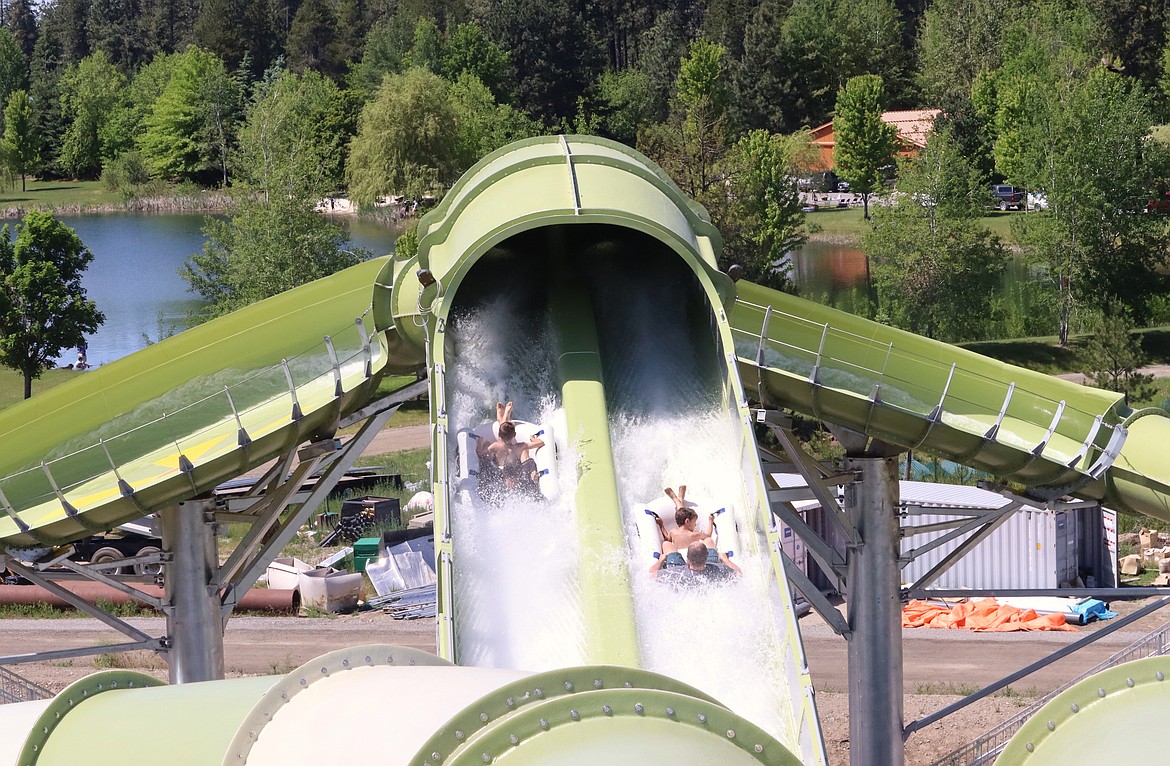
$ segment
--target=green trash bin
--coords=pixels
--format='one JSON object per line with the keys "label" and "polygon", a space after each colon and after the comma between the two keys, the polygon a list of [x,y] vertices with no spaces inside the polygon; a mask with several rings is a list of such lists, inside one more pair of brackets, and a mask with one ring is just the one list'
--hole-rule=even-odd
{"label": "green trash bin", "polygon": [[368,537],[357,540],[353,545],[354,567],[354,572],[364,572],[369,561],[377,559],[379,555],[380,538],[374,537]]}

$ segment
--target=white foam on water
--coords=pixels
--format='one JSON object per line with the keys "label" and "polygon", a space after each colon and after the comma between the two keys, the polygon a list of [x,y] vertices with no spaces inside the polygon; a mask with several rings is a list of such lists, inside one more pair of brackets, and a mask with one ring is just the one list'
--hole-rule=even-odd
{"label": "white foam on water", "polygon": [[[687,497],[714,504],[696,509],[705,523],[707,513],[729,505],[740,534],[740,548],[733,560],[745,571],[741,579],[680,589],[652,580],[642,551],[627,551],[643,667],[694,685],[784,741],[795,742],[790,730],[797,690],[788,688],[790,659],[766,546],[760,538],[754,508],[749,508],[744,484],[758,479],[745,475],[741,457],[742,427],[736,412],[726,409],[719,376],[711,368],[720,362],[710,340],[692,337],[679,291],[656,290],[624,280],[607,293],[598,314],[623,325],[620,347],[607,354],[606,381],[613,448],[624,521],[631,534],[647,502],[663,497],[664,486],[687,485]],[[731,522],[721,515],[717,526]]]}
{"label": "white foam on water", "polygon": [[[787,686],[792,670],[766,549],[754,544],[759,535],[746,495],[740,454],[742,423],[721,404],[722,392],[702,344],[689,337],[684,305],[668,290],[647,294],[644,287],[616,280],[594,310],[610,328],[604,366],[613,454],[622,509],[628,529],[646,502],[662,496],[664,486],[688,485],[688,496],[731,506],[742,541],[736,560],[745,576],[728,583],[683,590],[654,582],[629,545],[595,566],[624,566],[631,581],[642,666],[696,686],[785,741],[794,741],[789,729],[797,691]],[[558,474],[561,485],[557,501],[518,499],[496,507],[477,498],[452,504],[458,661],[467,664],[537,670],[584,663],[589,660],[577,570],[581,564],[574,507],[577,471],[571,446],[561,445]],[[541,422],[551,418],[556,406],[556,339],[545,318],[536,323],[505,300],[492,300],[449,325],[448,380],[449,421],[453,431],[494,419],[495,401],[515,400],[515,418]]]}
{"label": "white foam on water", "polygon": [[[733,560],[745,571],[742,577],[722,583],[679,588],[658,583],[649,576],[642,552],[633,553],[630,564],[642,666],[692,684],[785,741],[792,704],[784,664],[786,646],[773,600],[774,585],[765,553],[753,555],[741,547]],[[742,541],[755,534],[755,523],[743,506],[742,474],[737,457],[735,425],[727,416],[708,411],[619,422],[614,427],[615,463],[638,467],[619,474],[620,495],[627,528],[632,528],[647,501],[661,497],[665,485],[687,484],[687,497],[714,502],[713,508],[698,507],[699,516],[731,503]],[[721,516],[716,524],[728,524]]]}
{"label": "white foam on water", "polygon": [[[457,657],[460,664],[536,671],[585,662],[581,600],[577,581],[578,541],[572,504],[576,487],[575,455],[563,445],[559,452],[559,492],[555,501],[514,495],[495,505],[473,495],[461,502],[451,501],[451,513],[455,566],[454,587]],[[448,418],[452,431],[495,420],[495,402],[514,401],[514,418],[547,423],[554,415],[556,404],[554,337],[543,321],[535,321],[503,298],[486,302],[447,326],[451,339],[447,357]],[[456,475],[455,439],[450,440],[450,475]]]}

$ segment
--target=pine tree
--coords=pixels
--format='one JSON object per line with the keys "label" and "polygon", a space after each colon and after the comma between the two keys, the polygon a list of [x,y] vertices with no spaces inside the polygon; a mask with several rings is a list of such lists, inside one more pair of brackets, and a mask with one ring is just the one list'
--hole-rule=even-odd
{"label": "pine tree", "polygon": [[37,21],[30,0],[11,0],[5,20],[6,27],[11,31],[23,55],[27,66],[31,62],[37,38],[39,33]]}
{"label": "pine tree", "polygon": [[296,72],[314,70],[332,78],[338,78],[343,72],[343,61],[340,56],[340,50],[336,16],[329,0],[305,0],[298,9],[288,36],[287,50],[290,68]]}
{"label": "pine tree", "polygon": [[1148,361],[1139,339],[1133,334],[1135,327],[1130,313],[1120,301],[1111,298],[1104,305],[1100,319],[1086,345],[1084,354],[1086,379],[1091,385],[1125,394],[1130,401],[1140,401],[1154,395],[1157,391],[1153,376],[1140,373],[1139,369]]}

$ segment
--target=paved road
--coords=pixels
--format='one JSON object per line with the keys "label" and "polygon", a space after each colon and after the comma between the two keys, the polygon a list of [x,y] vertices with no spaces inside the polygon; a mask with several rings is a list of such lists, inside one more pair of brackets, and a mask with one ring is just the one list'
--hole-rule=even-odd
{"label": "paved road", "polygon": [[[375,455],[398,451],[425,448],[429,448],[431,444],[431,428],[429,424],[387,428],[377,434],[371,443],[362,454],[369,455]],[[247,478],[258,478],[264,475],[275,462],[273,459],[243,474]],[[351,437],[343,436],[342,441],[346,440]]]}
{"label": "paved road", "polygon": [[[1170,377],[1170,365],[1152,365],[1137,369],[1140,374],[1149,375],[1159,378]],[[1063,379],[1082,384],[1085,384],[1085,375],[1081,373],[1066,373],[1055,376]]]}

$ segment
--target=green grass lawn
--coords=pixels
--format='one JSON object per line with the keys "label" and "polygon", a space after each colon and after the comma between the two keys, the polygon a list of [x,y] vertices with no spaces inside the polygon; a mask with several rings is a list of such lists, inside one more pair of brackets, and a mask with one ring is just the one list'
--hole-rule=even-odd
{"label": "green grass lawn", "polygon": [[[51,180],[44,181],[28,179],[25,191],[21,190],[19,180],[14,188],[0,190],[0,215],[10,214],[14,211],[34,209],[54,211],[64,214],[75,214],[87,212],[116,212],[121,210],[136,209],[122,192],[109,190],[99,181]],[[215,199],[216,195],[223,197],[221,192],[191,188],[177,187],[160,183],[156,189],[152,186],[150,192],[143,192],[150,198],[173,196],[177,200],[187,200],[197,197],[206,199],[209,208],[216,208],[222,205],[222,199]]]}
{"label": "green grass lawn", "polygon": [[[1058,348],[1056,336],[963,343],[957,345],[983,355],[1026,368],[1052,375],[1080,371],[1088,365],[1082,358],[1088,335],[1072,335],[1066,348]],[[1170,364],[1170,327],[1161,326],[1138,331],[1148,364]]]}
{"label": "green grass lawn", "polygon": [[26,184],[26,191],[22,192],[18,181],[15,189],[9,189],[0,194],[0,208],[12,207],[50,209],[83,209],[122,204],[123,200],[118,192],[108,190],[98,181],[36,181],[29,179]]}
{"label": "green grass lawn", "polygon": [[[855,242],[870,229],[870,223],[864,219],[862,207],[852,207],[847,209],[827,208],[806,214],[806,221],[814,238],[820,238]],[[999,236],[1006,244],[1014,244],[1010,229],[1011,216],[1027,214],[1020,212],[1012,212],[989,211],[980,219],[982,224]]]}
{"label": "green grass lawn", "polygon": [[[19,373],[7,368],[0,368],[0,410],[10,406],[23,400],[23,376]],[[32,391],[34,397],[41,392],[72,379],[79,375],[86,374],[69,370],[54,369],[44,373],[41,378],[33,380]]]}

